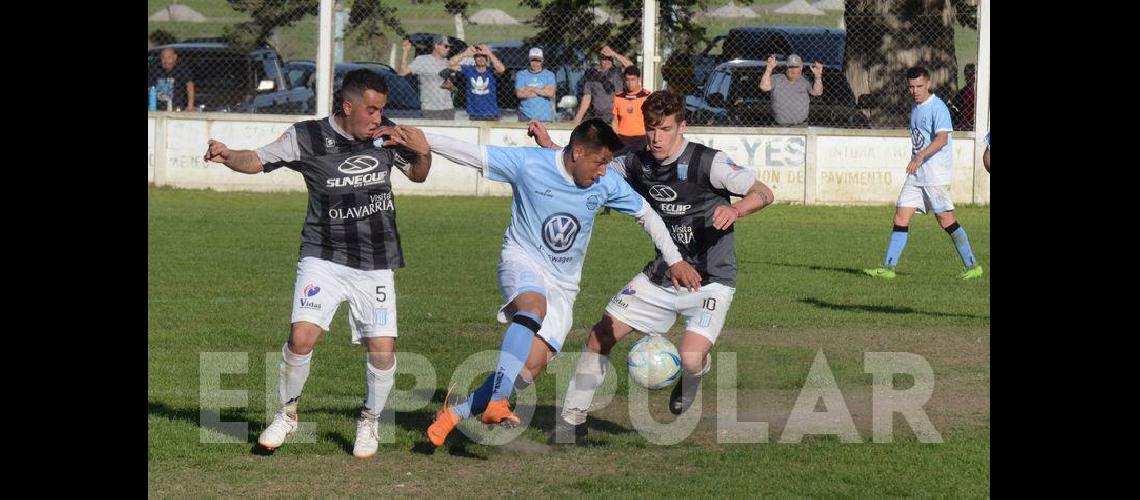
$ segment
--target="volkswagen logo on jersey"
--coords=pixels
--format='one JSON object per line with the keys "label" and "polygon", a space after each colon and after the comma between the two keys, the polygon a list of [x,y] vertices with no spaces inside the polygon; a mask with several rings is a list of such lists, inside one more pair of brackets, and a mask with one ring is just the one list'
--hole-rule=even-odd
{"label": "volkswagen logo on jersey", "polygon": [[337,167],[340,172],[348,174],[358,174],[368,172],[378,167],[379,161],[374,157],[367,155],[358,155],[347,158],[342,164]]}
{"label": "volkswagen logo on jersey", "polygon": [[912,139],[912,144],[913,152],[917,153],[922,150],[925,146],[925,139],[919,130],[913,128],[911,129]]}
{"label": "volkswagen logo on jersey", "polygon": [[659,202],[669,202],[674,200],[677,198],[677,194],[671,187],[664,185],[654,185],[649,190],[650,197]]}
{"label": "volkswagen logo on jersey", "polygon": [[580,228],[580,224],[573,215],[566,213],[557,213],[548,217],[544,222],[542,228],[542,233],[544,244],[552,251],[556,253],[563,253],[570,249],[573,245]]}

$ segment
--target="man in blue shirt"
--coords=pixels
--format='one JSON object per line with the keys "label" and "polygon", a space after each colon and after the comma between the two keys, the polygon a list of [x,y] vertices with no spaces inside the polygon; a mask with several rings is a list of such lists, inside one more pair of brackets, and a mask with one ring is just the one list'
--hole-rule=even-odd
{"label": "man in blue shirt", "polygon": [[457,66],[464,57],[473,57],[474,65],[460,65],[460,73],[465,82],[466,108],[470,120],[499,120],[499,108],[497,102],[497,93],[496,76],[505,72],[505,67],[486,44],[468,47],[464,52],[457,54],[450,59],[452,67]]}
{"label": "man in blue shirt", "polygon": [[[432,151],[456,163],[478,169],[490,180],[512,184],[512,218],[504,237],[497,274],[504,301],[498,312],[499,322],[511,321],[504,335],[497,368],[484,383],[459,404],[450,408],[446,402],[427,432],[432,443],[438,447],[461,420],[482,412],[482,423],[516,425],[522,422],[510,409],[508,398],[514,390],[528,387],[562,346],[572,324],[572,313],[587,247],[591,238],[595,215],[604,205],[635,217],[660,251],[674,286],[699,290],[702,276],[689,264],[685,262],[661,216],[618,174],[608,167],[614,152],[624,146],[609,125],[598,119],[590,119],[575,127],[567,147],[558,149],[480,146],[433,134],[426,134]],[[380,130],[399,146],[402,126]]]}
{"label": "man in blue shirt", "polygon": [[519,114],[519,121],[526,122],[532,120],[543,122],[553,122],[554,118],[553,100],[556,92],[556,80],[554,75],[551,71],[543,69],[543,52],[541,48],[535,47],[529,50],[529,69],[517,71],[515,78],[515,89],[516,95],[520,101],[518,110]]}
{"label": "man in blue shirt", "polygon": [[955,219],[950,193],[952,174],[952,124],[949,109],[942,100],[931,92],[929,72],[923,67],[914,67],[907,70],[908,89],[914,101],[911,112],[910,127],[912,142],[912,158],[906,169],[907,177],[897,203],[894,225],[883,267],[863,271],[872,276],[887,279],[895,279],[894,269],[907,242],[909,223],[916,211],[923,214],[933,211],[939,224],[950,236],[962,260],[965,270],[959,276],[962,280],[978,278],[983,272],[972,252],[966,232]]}

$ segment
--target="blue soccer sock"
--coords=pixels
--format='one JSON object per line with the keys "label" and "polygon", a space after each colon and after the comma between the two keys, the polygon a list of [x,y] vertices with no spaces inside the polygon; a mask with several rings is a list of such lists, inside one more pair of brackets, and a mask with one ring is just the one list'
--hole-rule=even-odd
{"label": "blue soccer sock", "polygon": [[462,419],[468,418],[473,414],[478,414],[484,411],[490,399],[492,392],[492,387],[495,374],[491,374],[486,379],[483,384],[470,394],[463,402],[452,407],[452,410]]}
{"label": "blue soccer sock", "polygon": [[966,231],[956,222],[944,229],[950,236],[960,256],[965,267],[970,268],[976,265],[976,260],[972,252]]}
{"label": "blue soccer sock", "polygon": [[894,225],[884,263],[884,267],[892,268],[896,266],[901,255],[907,243],[909,233],[907,226],[902,226]]}
{"label": "blue soccer sock", "polygon": [[542,318],[537,315],[525,312],[519,312],[514,315],[512,323],[508,327],[504,336],[496,372],[492,375],[494,379],[491,400],[500,400],[507,399],[513,391],[515,380],[527,360],[534,335],[541,329]]}

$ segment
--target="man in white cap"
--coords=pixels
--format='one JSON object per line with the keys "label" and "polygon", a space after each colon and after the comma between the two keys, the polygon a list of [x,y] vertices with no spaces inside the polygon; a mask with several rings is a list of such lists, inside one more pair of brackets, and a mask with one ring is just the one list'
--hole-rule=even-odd
{"label": "man in white cap", "polygon": [[526,122],[532,120],[543,122],[552,122],[554,118],[553,102],[556,91],[556,81],[555,76],[551,71],[543,69],[543,53],[542,48],[534,47],[529,50],[529,69],[518,71],[515,76],[515,93],[519,100],[519,121]]}
{"label": "man in white cap", "polygon": [[787,57],[785,74],[771,75],[776,64],[776,55],[770,55],[760,82],[760,89],[765,92],[771,92],[771,102],[776,125],[791,126],[804,124],[808,119],[809,95],[817,97],[823,95],[822,64],[817,62],[811,67],[814,78],[814,84],[802,78],[802,58],[796,54],[791,54]]}
{"label": "man in white cap", "polygon": [[454,120],[454,106],[450,90],[443,88],[444,78],[440,73],[449,68],[449,62],[446,56],[450,46],[446,37],[442,35],[436,35],[433,40],[433,49],[431,53],[418,56],[409,64],[408,57],[413,45],[406,38],[403,42],[403,53],[401,67],[398,73],[402,76],[414,73],[418,77],[422,114],[425,119]]}

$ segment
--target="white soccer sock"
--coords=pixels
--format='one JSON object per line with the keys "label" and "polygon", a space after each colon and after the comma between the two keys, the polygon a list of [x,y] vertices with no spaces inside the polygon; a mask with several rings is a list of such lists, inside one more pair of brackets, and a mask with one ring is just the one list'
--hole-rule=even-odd
{"label": "white soccer sock", "polygon": [[304,355],[296,354],[289,350],[287,342],[282,348],[282,359],[279,365],[279,400],[289,413],[295,414],[297,405],[310,371],[312,355],[312,351]]}
{"label": "white soccer sock", "polygon": [[604,381],[608,364],[608,356],[584,350],[577,364],[568,388],[562,411],[562,418],[570,424],[577,425],[585,422],[587,413],[593,399],[596,390]]}
{"label": "white soccer sock", "polygon": [[382,370],[373,366],[370,361],[366,361],[366,388],[364,404],[364,413],[370,414],[372,418],[378,418],[383,409],[389,394],[394,384],[394,377],[396,369],[396,363],[393,359],[393,364],[388,370]]}

